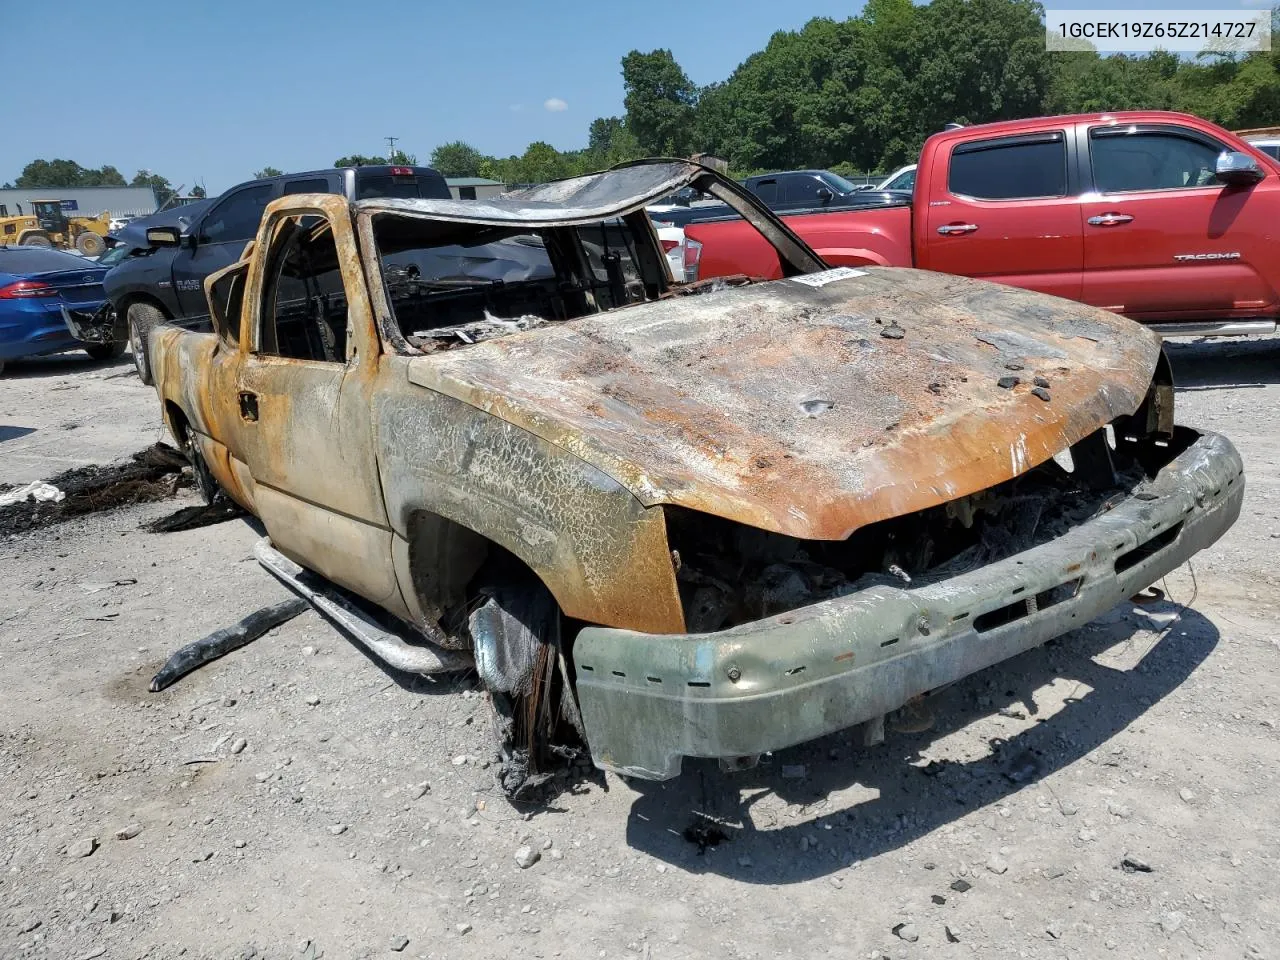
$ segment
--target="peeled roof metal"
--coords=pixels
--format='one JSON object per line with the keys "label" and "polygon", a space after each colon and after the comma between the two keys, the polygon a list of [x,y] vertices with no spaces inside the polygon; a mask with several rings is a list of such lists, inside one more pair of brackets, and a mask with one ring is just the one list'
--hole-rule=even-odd
{"label": "peeled roof metal", "polygon": [[602,172],[511,191],[492,198],[472,200],[373,198],[354,202],[355,210],[369,214],[394,214],[450,221],[500,226],[510,224],[533,228],[591,222],[627,214],[681,188],[709,171],[697,164],[684,161],[662,160],[635,164]]}

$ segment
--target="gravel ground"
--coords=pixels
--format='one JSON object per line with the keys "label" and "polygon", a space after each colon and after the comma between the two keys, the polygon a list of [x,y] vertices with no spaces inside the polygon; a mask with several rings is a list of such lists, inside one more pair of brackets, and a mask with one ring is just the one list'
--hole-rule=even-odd
{"label": "gravel ground", "polygon": [[[1276,806],[1280,748],[1280,665],[1274,568],[1280,534],[1280,339],[1172,345],[1181,421],[1229,433],[1247,458],[1246,512],[1222,542],[1167,579],[1163,602],[1123,606],[1074,634],[954,685],[929,702],[935,725],[923,734],[891,729],[884,745],[864,751],[843,735],[771,756],[751,774],[724,775],[712,764],[688,762],[679,781],[651,785],[580,770],[570,789],[545,806],[511,806],[494,786],[487,709],[471,678],[439,683],[391,676],[310,612],[156,695],[146,688],[173,649],[287,594],[251,558],[257,529],[243,520],[176,534],[145,534],[138,525],[192,502],[191,496],[88,516],[0,543],[0,650],[7,668],[0,676],[0,958],[639,957],[1280,957],[1280,819]],[[155,397],[119,364],[101,365],[66,357],[17,366],[0,384],[0,483],[22,482],[131,452],[159,438]]]}

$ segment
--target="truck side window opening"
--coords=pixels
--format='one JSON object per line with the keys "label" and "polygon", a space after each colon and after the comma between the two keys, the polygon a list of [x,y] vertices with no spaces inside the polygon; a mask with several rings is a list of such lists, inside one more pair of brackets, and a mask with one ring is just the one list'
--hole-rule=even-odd
{"label": "truck side window opening", "polygon": [[258,352],[293,359],[345,363],[348,326],[347,302],[333,234],[327,222],[316,216],[290,218],[278,234],[266,267],[266,278]]}
{"label": "truck side window opening", "polygon": [[201,223],[200,230],[201,239],[210,242],[246,241],[254,237],[266,206],[272,198],[273,184],[261,184],[238,192],[227,198],[216,206]]}
{"label": "truck side window opening", "polygon": [[1221,186],[1215,175],[1217,157],[1224,148],[1211,146],[1201,140],[1170,133],[1155,131],[1113,133],[1108,130],[1093,130],[1090,139],[1091,157],[1096,188],[1103,193]]}
{"label": "truck side window opening", "polygon": [[759,198],[763,202],[767,205],[772,204],[778,201],[778,183],[776,179],[758,180],[754,186],[753,191]]}
{"label": "truck side window opening", "polygon": [[210,294],[211,317],[215,331],[227,342],[234,345],[238,342],[244,287],[245,271],[240,269],[222,277],[213,284]]}
{"label": "truck side window opening", "polygon": [[1053,138],[1027,142],[985,143],[966,144],[956,148],[952,156],[948,180],[948,191],[953,195],[982,200],[1008,200],[1065,197],[1067,192],[1065,139],[1059,134]]}
{"label": "truck side window opening", "polygon": [[885,189],[894,190],[913,191],[916,179],[917,171],[913,169],[905,174],[901,174],[885,185]]}
{"label": "truck side window opening", "polygon": [[386,292],[398,327],[407,340],[419,348],[429,350],[487,339],[493,336],[641,302],[658,294],[657,279],[642,277],[632,228],[621,220],[544,230],[441,222],[385,215],[374,219],[374,232],[380,255]]}
{"label": "truck side window opening", "polygon": [[789,202],[807,203],[814,206],[819,205],[818,191],[825,186],[817,177],[805,175],[788,178],[784,188],[784,201]]}
{"label": "truck side window opening", "polygon": [[322,178],[307,179],[290,181],[285,184],[283,191],[284,195],[315,193],[332,193],[327,179]]}

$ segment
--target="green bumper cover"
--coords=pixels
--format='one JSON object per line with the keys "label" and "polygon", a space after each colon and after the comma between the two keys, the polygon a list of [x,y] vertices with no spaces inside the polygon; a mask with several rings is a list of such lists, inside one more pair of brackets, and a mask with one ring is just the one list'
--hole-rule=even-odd
{"label": "green bumper cover", "polygon": [[625,775],[661,781],[679,775],[683,756],[738,758],[779,749],[883,716],[914,698],[1073,630],[1145,588],[1218,539],[1238,517],[1245,485],[1240,455],[1225,437],[1204,433],[1154,477],[1113,508],[1052,541],[990,565],[918,588],[879,586],[715,633],[695,635],[653,635],[596,626],[582,629],[574,644],[578,697],[595,765]]}

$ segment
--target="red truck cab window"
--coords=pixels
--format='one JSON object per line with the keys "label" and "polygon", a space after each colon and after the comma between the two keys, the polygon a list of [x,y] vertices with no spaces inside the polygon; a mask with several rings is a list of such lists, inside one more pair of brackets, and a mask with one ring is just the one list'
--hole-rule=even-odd
{"label": "red truck cab window", "polygon": [[1011,142],[993,141],[959,145],[953,152],[948,179],[948,191],[956,196],[976,199],[999,200],[1064,197],[1067,193],[1066,142],[1060,131],[1040,138],[1012,138]]}

